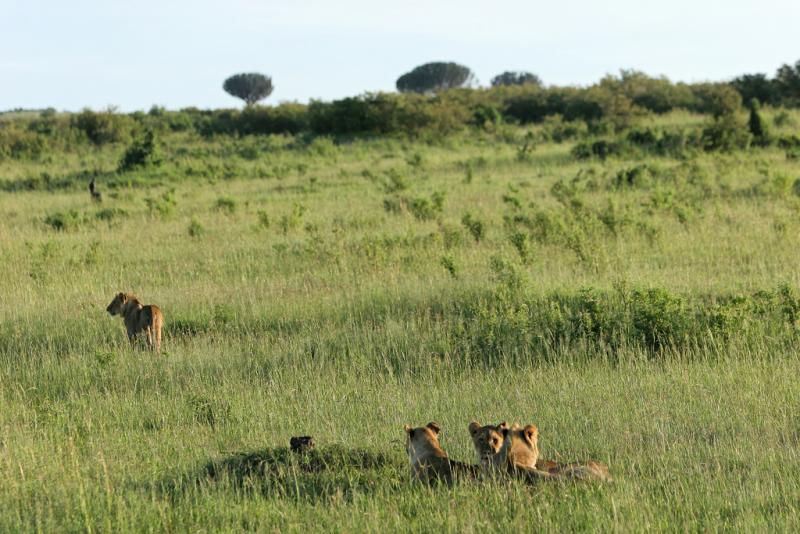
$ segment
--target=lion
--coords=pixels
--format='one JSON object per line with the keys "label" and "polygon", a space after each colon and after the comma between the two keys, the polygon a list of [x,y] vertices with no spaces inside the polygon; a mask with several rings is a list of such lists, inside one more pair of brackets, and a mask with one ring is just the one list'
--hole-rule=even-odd
{"label": "lion", "polygon": [[563,464],[548,460],[540,460],[537,464],[539,470],[545,470],[550,474],[557,477],[562,477],[574,480],[610,482],[614,482],[606,464],[592,460],[574,462]]}
{"label": "lion", "polygon": [[471,422],[469,428],[478,460],[485,472],[498,473],[506,472],[520,476],[531,482],[546,479],[595,480],[609,482],[613,480],[606,465],[593,460],[563,464],[540,458],[538,444],[538,428],[534,425],[520,426],[516,424],[510,427],[504,422],[497,425],[482,426],[476,422]]}
{"label": "lion", "polygon": [[534,425],[528,425],[523,428],[516,424],[510,427],[505,421],[495,425],[481,426],[479,422],[472,421],[468,427],[470,432],[478,461],[484,473],[494,475],[502,473],[511,473],[524,472],[526,478],[549,478],[553,476],[546,470],[540,469],[537,464],[539,460],[538,441],[538,428]]}
{"label": "lion", "polygon": [[464,477],[473,479],[478,473],[478,466],[467,464],[449,459],[446,452],[441,448],[438,439],[440,428],[436,422],[431,422],[423,427],[413,428],[409,425],[405,425],[406,439],[405,447],[409,457],[412,479],[428,483],[437,480],[450,484],[456,479]]}
{"label": "lion", "polygon": [[147,345],[150,350],[160,351],[161,345],[161,333],[164,320],[161,310],[157,305],[143,305],[134,294],[119,292],[105,310],[111,315],[122,315],[126,328],[129,341],[133,344],[136,335],[141,332],[145,332]]}

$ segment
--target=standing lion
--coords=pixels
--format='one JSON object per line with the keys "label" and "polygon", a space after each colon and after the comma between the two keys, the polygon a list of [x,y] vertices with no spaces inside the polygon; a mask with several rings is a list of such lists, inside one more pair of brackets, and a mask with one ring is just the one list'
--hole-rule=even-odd
{"label": "standing lion", "polygon": [[148,349],[159,351],[161,346],[161,332],[164,320],[160,308],[156,305],[143,305],[134,294],[119,292],[105,310],[111,315],[122,315],[126,328],[129,341],[133,344],[135,336],[141,332],[145,332]]}

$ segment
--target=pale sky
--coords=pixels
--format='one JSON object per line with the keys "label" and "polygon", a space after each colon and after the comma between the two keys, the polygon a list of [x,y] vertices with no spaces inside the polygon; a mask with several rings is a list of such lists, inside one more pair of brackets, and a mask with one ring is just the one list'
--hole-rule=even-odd
{"label": "pale sky", "polygon": [[241,106],[241,102],[222,91],[222,80],[237,72],[262,72],[272,76],[275,90],[265,103],[339,98],[371,91],[393,91],[396,77],[427,61],[454,61],[470,66],[483,86],[503,70],[526,70],[538,74],[546,84],[589,85],[608,73],[631,68],[681,81],[726,80],[743,73],[765,72],[771,76],[780,65],[800,60],[800,0],[661,0],[613,0],[601,1],[573,0],[422,1],[344,0],[224,0],[0,0],[0,109],[54,107],[60,110],[117,106],[123,111],[146,110],[155,104],[174,109],[190,106],[206,108]]}

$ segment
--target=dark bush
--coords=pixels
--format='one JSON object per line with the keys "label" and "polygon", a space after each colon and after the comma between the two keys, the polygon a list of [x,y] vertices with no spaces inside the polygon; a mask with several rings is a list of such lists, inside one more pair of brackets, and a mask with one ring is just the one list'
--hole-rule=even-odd
{"label": "dark bush", "polygon": [[761,146],[768,146],[771,142],[770,136],[767,123],[760,114],[760,105],[758,100],[754,98],[749,103],[750,115],[749,113],[748,128],[751,135],[752,135],[754,144]]}
{"label": "dark bush", "polygon": [[746,74],[733,79],[729,84],[741,94],[743,104],[750,103],[754,98],[763,104],[770,105],[777,105],[780,101],[780,90],[778,85],[775,81],[770,79],[764,74]]}
{"label": "dark bush", "polygon": [[132,120],[128,117],[110,110],[102,112],[96,112],[86,109],[81,112],[72,116],[71,121],[72,127],[83,132],[90,141],[98,145],[126,141],[129,137],[133,125]]}
{"label": "dark bush", "polygon": [[494,106],[487,104],[478,104],[472,111],[472,118],[471,123],[475,126],[481,128],[489,128],[502,122],[502,115]]}
{"label": "dark bush", "polygon": [[135,139],[125,152],[118,166],[118,172],[125,172],[136,168],[161,165],[162,160],[158,148],[156,139],[152,130],[148,130]]}
{"label": "dark bush", "polygon": [[625,148],[623,143],[604,139],[599,140],[583,142],[577,144],[572,150],[572,155],[577,159],[587,159],[592,157],[596,157],[603,160],[611,156],[619,155],[623,153]]}

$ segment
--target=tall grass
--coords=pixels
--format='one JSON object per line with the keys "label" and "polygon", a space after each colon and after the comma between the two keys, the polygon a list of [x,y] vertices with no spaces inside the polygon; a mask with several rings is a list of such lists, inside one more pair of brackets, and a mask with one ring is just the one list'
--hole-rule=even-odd
{"label": "tall grass", "polygon": [[[798,230],[797,162],[777,147],[721,154],[641,155],[582,161],[570,156],[573,142],[542,142],[518,157],[529,130],[508,128],[424,142],[385,138],[340,144],[322,138],[309,143],[289,138],[200,139],[185,133],[165,135],[162,166],[117,173],[122,147],[108,146],[82,154],[55,151],[45,160],[0,163],[0,295],[0,531],[283,530],[422,530],[479,531],[518,527],[533,530],[797,530],[800,519],[798,384]],[[616,481],[609,485],[474,483],[428,488],[409,483],[401,425],[439,421],[444,445],[454,459],[473,461],[466,425],[472,420],[537,423],[545,457],[563,460],[594,458],[608,463]],[[163,355],[128,348],[121,322],[103,311],[114,294],[125,289],[161,306],[167,318]],[[319,447],[309,458],[286,451],[290,436],[312,434]],[[679,112],[660,119],[656,126],[680,127],[697,119]],[[91,175],[103,193],[103,204],[94,204],[85,188]]]}

